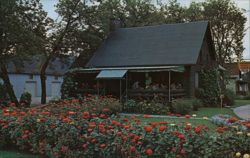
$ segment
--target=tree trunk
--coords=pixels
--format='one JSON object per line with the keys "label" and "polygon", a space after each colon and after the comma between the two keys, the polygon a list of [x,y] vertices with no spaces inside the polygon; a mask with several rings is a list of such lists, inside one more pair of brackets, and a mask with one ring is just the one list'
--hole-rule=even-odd
{"label": "tree trunk", "polygon": [[46,70],[48,66],[50,59],[51,58],[47,58],[43,65],[42,65],[40,73],[41,85],[41,104],[46,104],[46,95],[47,97],[46,92],[46,78],[47,78],[46,74]]}
{"label": "tree trunk", "polygon": [[2,74],[1,76],[4,82],[5,87],[6,85],[7,92],[10,98],[11,102],[15,103],[17,107],[18,106],[20,105],[14,91],[11,83],[9,78],[7,69],[5,65],[1,65],[1,70]]}

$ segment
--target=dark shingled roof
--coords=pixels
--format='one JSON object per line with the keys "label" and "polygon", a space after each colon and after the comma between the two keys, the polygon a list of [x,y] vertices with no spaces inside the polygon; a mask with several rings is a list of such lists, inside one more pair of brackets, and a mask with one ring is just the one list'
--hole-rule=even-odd
{"label": "dark shingled roof", "polygon": [[[19,65],[16,65],[12,62],[7,65],[8,73],[13,74],[40,74],[41,61],[38,57],[34,57],[31,61],[25,61]],[[75,58],[73,57],[67,57],[60,59],[61,58],[57,58],[53,60],[52,59],[50,63],[46,70],[46,74],[49,75],[64,75],[67,71],[71,65]]]}
{"label": "dark shingled roof", "polygon": [[93,56],[87,64],[86,67],[112,67],[135,66],[149,66],[172,65],[179,65],[196,64],[203,41],[205,35],[208,28],[208,21],[200,21],[196,22],[173,24],[166,24],[154,26],[150,26],[129,28],[121,28],[114,31],[110,35],[104,42],[99,49],[95,52]]}

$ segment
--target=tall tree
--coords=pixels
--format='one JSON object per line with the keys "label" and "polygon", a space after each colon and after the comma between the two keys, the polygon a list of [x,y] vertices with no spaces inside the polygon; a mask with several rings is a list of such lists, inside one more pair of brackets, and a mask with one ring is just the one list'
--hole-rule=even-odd
{"label": "tall tree", "polygon": [[233,58],[236,57],[240,59],[241,57],[242,59],[242,54],[244,49],[243,46],[243,39],[245,32],[244,28],[246,20],[246,18],[243,14],[243,11],[237,7],[234,3],[229,0],[208,0],[207,2],[203,3],[203,15],[205,20],[209,20],[211,23],[211,28],[217,56],[217,60],[219,64],[224,65],[226,61],[227,62],[232,62]]}
{"label": "tall tree", "polygon": [[19,105],[18,101],[16,97],[8,75],[7,66],[9,62],[13,62],[14,64],[30,57],[30,54],[34,53],[39,51],[38,46],[42,41],[40,37],[44,32],[45,28],[43,27],[46,20],[46,13],[42,9],[42,7],[38,0],[2,0],[0,3],[0,22],[1,20],[0,27],[0,64],[1,78],[3,79],[5,87],[7,88],[7,92],[9,96],[11,101],[18,105]]}
{"label": "tall tree", "polygon": [[44,44],[40,46],[43,50],[43,53],[41,66],[40,70],[41,90],[41,103],[44,104],[46,103],[46,70],[52,60],[63,55],[67,55],[68,54],[73,53],[70,46],[65,43],[65,41],[71,42],[68,40],[66,40],[67,34],[69,34],[75,30],[73,29],[76,29],[77,24],[76,22],[79,16],[79,15],[76,14],[76,10],[82,6],[86,6],[85,1],[77,0],[60,0],[58,6],[56,7],[60,8],[56,11],[60,14],[58,15],[62,15],[60,21],[58,22],[50,21],[50,23],[47,23],[48,28],[47,35],[43,38]]}

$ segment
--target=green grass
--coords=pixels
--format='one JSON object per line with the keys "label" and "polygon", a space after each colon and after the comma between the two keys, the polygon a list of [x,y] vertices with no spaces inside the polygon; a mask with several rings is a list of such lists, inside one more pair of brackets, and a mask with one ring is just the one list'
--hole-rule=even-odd
{"label": "green grass", "polygon": [[250,104],[250,100],[235,100],[235,104],[233,106],[234,108],[237,107],[245,105]]}
{"label": "green grass", "polygon": [[199,117],[203,117],[205,116],[207,117],[211,117],[218,114],[225,114],[235,116],[235,115],[232,109],[228,108],[224,108],[212,107],[202,107],[204,108],[199,108],[199,110],[197,111],[193,111],[192,114],[196,114],[198,118]]}
{"label": "green grass", "polygon": [[22,152],[15,150],[0,150],[0,158],[42,158],[41,156],[30,154]]}

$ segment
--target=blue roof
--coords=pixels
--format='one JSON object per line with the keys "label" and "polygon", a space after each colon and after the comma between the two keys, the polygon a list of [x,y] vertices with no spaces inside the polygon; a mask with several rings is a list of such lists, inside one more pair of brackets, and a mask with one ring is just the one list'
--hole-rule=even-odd
{"label": "blue roof", "polygon": [[99,79],[118,79],[123,78],[127,71],[128,70],[102,70],[97,76],[96,78]]}

